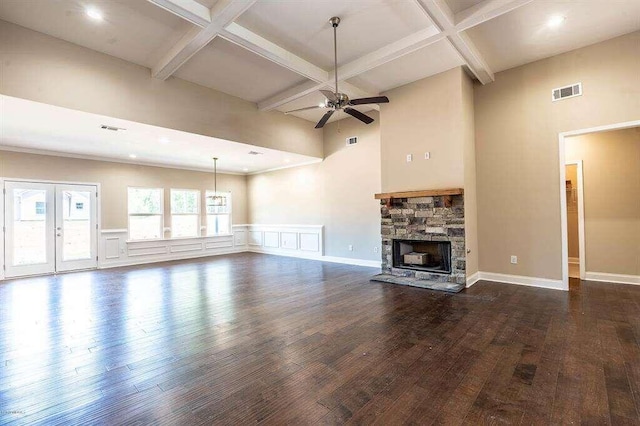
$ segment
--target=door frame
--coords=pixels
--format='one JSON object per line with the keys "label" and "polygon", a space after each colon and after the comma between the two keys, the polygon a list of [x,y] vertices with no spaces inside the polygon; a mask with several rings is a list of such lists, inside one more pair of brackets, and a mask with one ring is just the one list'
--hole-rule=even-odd
{"label": "door frame", "polygon": [[[102,194],[101,187],[101,183],[97,182],[87,182],[71,181],[55,180],[0,177],[0,187],[4,190],[6,182],[19,182],[52,184],[67,185],[80,185],[95,186],[97,191],[96,204],[96,215],[97,227],[96,232],[97,254],[98,258],[97,265],[95,269],[99,269],[102,252],[102,248],[100,242],[100,235],[102,234],[101,203]],[[5,196],[4,191],[0,199],[0,222],[3,232],[1,233],[2,237],[0,243],[0,262],[3,267],[0,271],[0,281],[6,278],[5,272],[6,266],[5,262],[6,246],[6,227],[4,211],[4,204]]]}
{"label": "door frame", "polygon": [[585,227],[584,198],[584,187],[583,164],[583,160],[566,161],[565,166],[570,165],[575,165],[577,168],[576,172],[577,174],[577,201],[578,219],[579,257],[578,255],[580,272],[579,270],[580,279],[584,281],[586,274],[586,260]]}
{"label": "door frame", "polygon": [[568,241],[567,218],[566,191],[566,169],[565,138],[575,136],[593,133],[598,133],[613,130],[619,130],[636,127],[640,127],[640,120],[631,121],[571,131],[558,133],[559,159],[558,167],[560,180],[559,181],[560,207],[561,219],[561,256],[562,278],[563,290],[569,290],[568,263]]}

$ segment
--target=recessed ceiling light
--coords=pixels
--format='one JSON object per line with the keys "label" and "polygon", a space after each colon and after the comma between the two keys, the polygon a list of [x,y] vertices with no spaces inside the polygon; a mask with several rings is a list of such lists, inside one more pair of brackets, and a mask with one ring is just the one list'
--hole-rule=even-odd
{"label": "recessed ceiling light", "polygon": [[290,159],[286,158],[288,159],[284,159],[285,164],[286,163],[290,163]]}
{"label": "recessed ceiling light", "polygon": [[168,144],[170,141],[169,139],[165,137],[161,137],[159,140],[160,143],[164,144]]}
{"label": "recessed ceiling light", "polygon": [[563,16],[557,15],[553,15],[547,22],[547,26],[551,28],[556,28],[560,26],[565,20],[566,18]]}
{"label": "recessed ceiling light", "polygon": [[90,8],[86,10],[86,15],[92,19],[98,21],[99,21],[103,20],[103,16],[101,12],[96,9],[92,8]]}
{"label": "recessed ceiling light", "polygon": [[137,155],[135,154],[129,154],[129,157],[133,159],[137,158]]}
{"label": "recessed ceiling light", "polygon": [[243,168],[243,171],[246,172],[250,169],[247,168]]}

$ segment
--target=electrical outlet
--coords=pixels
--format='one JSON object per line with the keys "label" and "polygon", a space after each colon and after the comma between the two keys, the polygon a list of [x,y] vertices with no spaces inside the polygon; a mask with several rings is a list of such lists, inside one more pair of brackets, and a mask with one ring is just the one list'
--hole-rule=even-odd
{"label": "electrical outlet", "polygon": [[348,248],[349,251],[353,251],[353,245],[349,245]]}
{"label": "electrical outlet", "polygon": [[512,255],[510,259],[510,263],[512,264],[516,264],[518,263],[518,259],[517,256],[513,255]]}
{"label": "electrical outlet", "polygon": [[407,162],[411,162],[412,160],[412,154],[407,154],[406,159]]}
{"label": "electrical outlet", "polygon": [[378,248],[376,245],[373,250],[375,252],[373,253],[378,253]]}
{"label": "electrical outlet", "polygon": [[425,152],[424,157],[425,160],[429,160],[430,158],[430,152]]}

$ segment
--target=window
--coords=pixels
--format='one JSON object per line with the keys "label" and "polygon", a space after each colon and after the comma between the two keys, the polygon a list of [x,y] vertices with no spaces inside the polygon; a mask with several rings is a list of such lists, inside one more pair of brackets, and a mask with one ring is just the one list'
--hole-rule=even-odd
{"label": "window", "polygon": [[[229,234],[231,233],[231,193],[227,192],[220,192],[216,193],[212,191],[207,191],[206,194],[207,236],[211,236]],[[214,195],[222,196],[226,198],[226,202],[224,206],[213,205],[212,199],[208,198]]]}
{"label": "window", "polygon": [[129,230],[129,239],[134,240],[157,239],[163,238],[163,189],[147,188],[140,188],[128,187],[128,194]]}
{"label": "window", "polygon": [[200,196],[200,192],[196,190],[183,190],[171,189],[171,204],[172,222],[171,226],[173,238],[186,237],[195,237],[199,236],[200,218],[200,205],[199,200]]}
{"label": "window", "polygon": [[35,214],[37,215],[41,215],[45,214],[45,202],[36,201],[35,204]]}

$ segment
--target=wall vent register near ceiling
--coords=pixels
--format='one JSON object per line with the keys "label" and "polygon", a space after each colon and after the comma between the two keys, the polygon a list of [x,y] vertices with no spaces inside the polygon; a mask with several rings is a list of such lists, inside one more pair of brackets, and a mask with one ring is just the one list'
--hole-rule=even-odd
{"label": "wall vent register near ceiling", "polygon": [[357,144],[358,140],[357,136],[352,136],[354,137],[350,137],[346,138],[346,145],[348,146]]}
{"label": "wall vent register near ceiling", "polygon": [[582,95],[582,83],[575,83],[575,84],[553,89],[552,92],[552,101],[556,101],[570,98]]}
{"label": "wall vent register near ceiling", "polygon": [[254,150],[250,151],[247,153],[250,155],[260,155],[263,153],[256,151],[252,151]]}
{"label": "wall vent register near ceiling", "polygon": [[105,124],[101,125],[101,129],[113,131],[123,131],[127,130],[124,128],[120,128],[115,126],[103,125]]}

